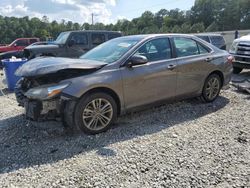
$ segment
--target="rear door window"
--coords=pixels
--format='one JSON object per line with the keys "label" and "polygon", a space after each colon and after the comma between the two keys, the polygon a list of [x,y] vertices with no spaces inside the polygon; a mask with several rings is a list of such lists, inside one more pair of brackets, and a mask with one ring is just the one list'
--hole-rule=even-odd
{"label": "rear door window", "polygon": [[136,53],[136,54],[141,55],[147,57],[148,61],[151,62],[155,61],[166,60],[171,58],[171,48],[170,43],[168,38],[161,38],[159,39],[154,39],[148,42],[139,48],[139,49]]}
{"label": "rear door window", "polygon": [[193,40],[188,38],[180,37],[176,37],[174,38],[174,42],[176,49],[176,53],[177,57],[184,57],[188,56],[197,55],[199,54],[199,51],[196,41]]}
{"label": "rear door window", "polygon": [[101,43],[105,42],[105,35],[103,34],[97,34],[93,33],[92,36],[92,45],[97,46],[95,45],[103,44]]}
{"label": "rear door window", "polygon": [[210,50],[209,50],[203,46],[201,44],[197,43],[199,50],[200,55],[201,54],[205,54],[210,52]]}

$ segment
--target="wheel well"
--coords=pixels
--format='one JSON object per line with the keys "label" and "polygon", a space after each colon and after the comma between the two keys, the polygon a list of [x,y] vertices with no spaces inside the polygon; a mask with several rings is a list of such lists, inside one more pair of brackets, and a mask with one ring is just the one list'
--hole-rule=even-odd
{"label": "wheel well", "polygon": [[217,70],[218,71],[212,71],[214,72],[210,73],[208,77],[213,74],[217,74],[221,79],[221,82],[223,83],[221,83],[223,87],[224,81],[224,76],[222,72]]}
{"label": "wheel well", "polygon": [[119,96],[111,89],[103,87],[97,87],[99,88],[95,88],[88,91],[84,94],[83,95],[83,96],[89,94],[99,92],[105,93],[111,96],[115,101],[117,105],[117,109],[118,115],[120,115],[121,109],[121,104]]}

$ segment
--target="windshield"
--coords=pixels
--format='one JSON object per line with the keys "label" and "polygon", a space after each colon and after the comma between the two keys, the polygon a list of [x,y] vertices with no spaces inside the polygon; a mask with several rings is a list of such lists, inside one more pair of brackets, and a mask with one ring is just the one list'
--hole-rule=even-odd
{"label": "windshield", "polygon": [[65,44],[67,40],[70,33],[71,32],[64,32],[60,34],[54,42],[54,43],[59,44]]}
{"label": "windshield", "polygon": [[16,39],[15,41],[14,41],[10,44],[7,46],[14,46],[17,41]]}
{"label": "windshield", "polygon": [[84,59],[93,60],[106,62],[107,63],[111,63],[116,61],[121,58],[124,54],[141,40],[141,38],[134,39],[130,38],[117,38],[112,40],[111,40],[100,45],[83,55],[79,58]]}

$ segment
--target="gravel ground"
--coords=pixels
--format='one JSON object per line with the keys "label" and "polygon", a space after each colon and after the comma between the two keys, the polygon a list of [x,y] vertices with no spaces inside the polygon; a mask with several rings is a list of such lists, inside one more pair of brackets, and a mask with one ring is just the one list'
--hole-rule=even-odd
{"label": "gravel ground", "polygon": [[[65,133],[60,123],[54,122],[35,123],[26,121],[23,116],[23,109],[18,107],[13,99],[15,95],[0,96],[0,187],[209,187],[213,188],[228,187],[250,187],[250,95],[236,92],[233,88],[223,91],[220,97],[214,103],[204,104],[195,99],[187,100],[132,114],[121,117],[112,129],[104,133],[95,136],[79,135],[69,135]],[[243,74],[250,74],[249,72]]]}

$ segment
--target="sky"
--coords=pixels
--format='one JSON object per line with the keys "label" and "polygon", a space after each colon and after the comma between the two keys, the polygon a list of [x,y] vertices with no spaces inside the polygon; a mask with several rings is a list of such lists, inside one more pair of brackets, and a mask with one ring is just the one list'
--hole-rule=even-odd
{"label": "sky", "polygon": [[50,21],[56,20],[60,22],[63,19],[69,21],[77,22],[81,24],[85,22],[91,23],[92,12],[94,15],[94,22],[100,22],[105,24],[114,23],[119,19],[126,19],[130,20],[134,18],[139,17],[144,11],[148,10],[154,13],[158,11],[163,8],[168,10],[178,8],[182,10],[187,10],[191,8],[194,4],[194,0],[0,0],[0,15],[4,16],[8,16],[23,17],[25,16],[42,18],[42,16],[46,15]]}

